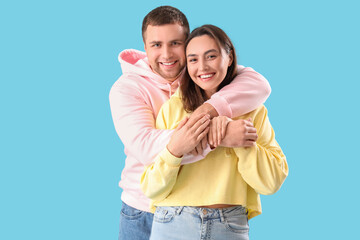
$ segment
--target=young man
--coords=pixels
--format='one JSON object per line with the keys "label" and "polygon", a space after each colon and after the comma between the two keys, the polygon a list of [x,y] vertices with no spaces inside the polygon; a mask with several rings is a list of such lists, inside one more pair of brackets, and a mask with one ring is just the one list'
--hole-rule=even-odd
{"label": "young man", "polygon": [[[110,105],[115,128],[125,147],[124,151],[127,156],[119,185],[123,189],[122,198],[123,203],[121,213],[119,239],[149,239],[153,216],[149,211],[149,199],[144,196],[140,187],[140,178],[145,166],[149,165],[155,157],[168,143],[171,137],[180,141],[185,134],[191,134],[198,144],[191,154],[185,155],[182,165],[202,159],[210,151],[205,138],[198,139],[203,132],[196,131],[195,127],[204,126],[209,124],[208,118],[220,115],[231,117],[240,116],[255,109],[266,100],[270,93],[270,87],[266,79],[252,69],[239,66],[238,75],[231,84],[223,88],[204,104],[195,111],[181,129],[173,131],[155,129],[155,120],[159,110],[164,102],[168,100],[178,87],[184,74],[186,62],[184,44],[189,32],[189,24],[184,14],[177,9],[169,6],[162,6],[151,11],[143,20],[142,33],[146,54],[136,50],[125,50],[118,56],[124,73],[113,86],[110,92]],[[230,147],[240,147],[254,140],[253,134],[248,134],[254,129],[244,128],[245,125],[237,125],[233,123],[228,125],[227,134],[223,141]]]}

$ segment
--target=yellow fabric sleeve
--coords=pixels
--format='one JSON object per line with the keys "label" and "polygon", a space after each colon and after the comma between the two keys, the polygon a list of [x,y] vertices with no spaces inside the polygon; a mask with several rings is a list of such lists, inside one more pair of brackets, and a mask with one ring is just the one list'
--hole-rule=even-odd
{"label": "yellow fabric sleeve", "polygon": [[[158,154],[153,164],[146,167],[142,175],[140,184],[142,190],[146,196],[154,201],[154,202],[162,200],[168,196],[176,182],[182,158],[178,158],[174,156],[166,148],[159,154]],[[181,101],[179,102],[177,98],[172,98],[165,103],[160,110],[156,122],[156,127],[159,129],[174,129],[183,116],[179,114],[171,114],[173,113],[180,112],[177,107],[181,106]],[[173,104],[171,108],[170,109],[170,104]]]}
{"label": "yellow fabric sleeve", "polygon": [[154,201],[158,201],[166,198],[171,191],[177,180],[178,172],[180,168],[181,158],[176,158],[165,148],[157,157],[154,163],[147,167],[145,169],[141,178],[141,188],[145,195]]}
{"label": "yellow fabric sleeve", "polygon": [[288,167],[286,158],[275,139],[275,134],[268,118],[267,113],[267,109],[263,106],[252,112],[256,115],[251,114],[254,120],[254,127],[257,129],[258,139],[255,147],[241,148],[234,148],[234,150],[239,159],[238,164],[238,170],[247,184],[251,186],[257,193],[267,195],[275,193],[281,186],[288,174]]}

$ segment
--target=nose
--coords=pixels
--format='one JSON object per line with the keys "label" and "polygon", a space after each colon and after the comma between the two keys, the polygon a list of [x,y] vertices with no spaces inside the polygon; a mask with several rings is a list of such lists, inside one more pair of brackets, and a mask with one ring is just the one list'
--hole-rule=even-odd
{"label": "nose", "polygon": [[167,60],[171,58],[172,56],[172,52],[171,47],[170,47],[166,45],[163,47],[163,49],[162,54],[164,59],[168,59]]}
{"label": "nose", "polygon": [[199,62],[199,66],[201,71],[206,71],[208,68],[207,62],[203,59],[200,59]]}

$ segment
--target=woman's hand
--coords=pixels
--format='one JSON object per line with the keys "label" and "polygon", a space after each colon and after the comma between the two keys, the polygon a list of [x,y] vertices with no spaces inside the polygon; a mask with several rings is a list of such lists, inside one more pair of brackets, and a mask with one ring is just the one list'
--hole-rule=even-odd
{"label": "woman's hand", "polygon": [[225,136],[228,123],[232,121],[233,120],[225,116],[219,116],[213,118],[210,123],[210,128],[208,136],[208,141],[211,147],[214,148],[215,148],[220,145],[220,144],[222,140]]}
{"label": "woman's hand", "polygon": [[190,119],[186,118],[180,122],[178,126],[172,135],[170,141],[167,146],[170,153],[176,157],[181,157],[186,154],[193,150],[200,142],[204,137],[206,137],[209,131],[210,116],[207,114],[202,114]]}

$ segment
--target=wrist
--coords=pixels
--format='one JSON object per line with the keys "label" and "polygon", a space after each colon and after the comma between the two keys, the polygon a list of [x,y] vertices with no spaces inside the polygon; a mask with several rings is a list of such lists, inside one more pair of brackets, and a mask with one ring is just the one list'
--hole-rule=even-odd
{"label": "wrist", "polygon": [[212,105],[208,103],[206,103],[202,104],[199,108],[199,111],[202,113],[209,114],[211,119],[212,118],[219,116],[218,112],[216,110]]}
{"label": "wrist", "polygon": [[183,156],[183,154],[177,153],[176,150],[173,149],[169,143],[166,147],[170,154],[177,158],[182,158]]}
{"label": "wrist", "polygon": [[225,147],[234,147],[234,136],[230,136],[232,135],[229,133],[236,131],[236,121],[232,120],[228,122],[225,135],[220,144],[220,146]]}

